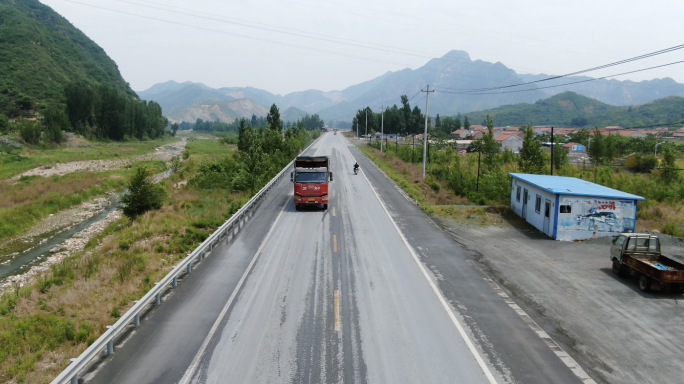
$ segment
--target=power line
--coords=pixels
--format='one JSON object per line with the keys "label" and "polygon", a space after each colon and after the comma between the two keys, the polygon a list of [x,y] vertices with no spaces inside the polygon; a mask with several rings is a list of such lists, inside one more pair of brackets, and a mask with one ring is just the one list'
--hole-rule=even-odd
{"label": "power line", "polygon": [[[327,8],[316,5],[309,4],[286,0],[281,0],[284,2],[315,8],[317,8],[332,12],[339,12],[346,13],[351,15],[384,21],[394,24],[403,24],[415,27],[432,29],[439,31],[468,36],[480,37],[489,39],[502,41],[508,43],[528,45],[530,46],[547,49],[551,49],[573,53],[583,53],[581,52],[564,50],[553,46],[549,47],[526,43],[517,42],[509,40],[491,37],[487,37],[471,33],[455,32],[453,30],[449,30],[428,25],[423,25],[412,23],[373,16],[352,12]],[[518,68],[537,71],[541,71],[542,70],[522,67],[516,67]]]}
{"label": "power line", "polygon": [[513,91],[497,92],[478,92],[464,91],[460,92],[438,91],[436,92],[443,93],[459,94],[472,95],[486,95],[499,94],[518,93],[523,92],[536,91],[544,89],[553,88],[576,84],[594,81],[623,75],[645,71],[649,70],[673,65],[677,64],[684,63],[684,59],[683,61],[679,61],[661,65],[617,74],[604,76],[597,78],[593,78],[584,80],[561,84],[530,89],[517,90]]}
{"label": "power line", "polygon": [[[330,42],[395,53],[416,56],[424,58],[434,58],[435,55],[425,52],[411,50],[402,48],[367,42],[308,32],[300,30],[256,22],[203,12],[190,9],[143,0],[138,1],[166,7],[164,8],[123,0],[115,0],[120,2],[153,9],[162,10],[170,12],[219,22],[268,31]],[[199,13],[213,16],[211,17],[197,15],[189,12]],[[169,9],[167,8],[172,8],[184,10],[188,12],[183,12]],[[382,48],[367,47],[371,45]],[[250,25],[245,23],[256,24]],[[258,24],[265,27],[257,26]],[[313,35],[308,36],[304,34]]]}
{"label": "power line", "polygon": [[515,87],[543,82],[580,74],[590,72],[615,66],[659,55],[666,53],[672,52],[677,50],[684,49],[684,44],[680,45],[653,52],[607,64],[595,67],[566,74],[538,80],[516,84],[497,87],[474,89],[460,89],[441,87],[447,89],[464,92],[477,92],[494,90]]}
{"label": "power line", "polygon": [[237,37],[276,44],[286,46],[319,52],[327,53],[335,55],[383,63],[404,66],[412,66],[407,64],[388,60],[378,59],[357,55],[349,54],[295,44],[274,40],[250,36],[204,27],[172,21],[154,17],[141,15],[133,13],[84,3],[72,0],[62,0],[64,1],[90,7],[127,15],[148,19],[170,24],[183,26],[211,32],[214,32]]}
{"label": "power line", "polygon": [[[257,29],[312,39],[319,40],[364,48],[431,59],[461,64],[462,63],[440,57],[436,54],[390,46],[337,37],[329,35],[317,34],[326,38],[319,37],[314,33],[262,23],[256,22],[203,12],[181,7],[167,5],[147,0],[138,0],[138,1],[162,6],[166,8],[161,8],[147,5],[125,0],[115,0],[119,2],[160,10],[225,23]],[[491,77],[476,76],[460,74],[460,76],[476,79],[480,79],[491,80]],[[191,13],[171,10],[167,8],[174,8],[197,13],[210,15],[211,17],[202,16]],[[419,70],[438,71],[438,69],[432,68],[425,65],[413,70]],[[486,67],[472,62],[467,64],[473,66]],[[266,26],[268,28],[245,24],[243,23],[248,23]],[[232,21],[217,19],[217,17],[237,21]],[[372,45],[384,48],[376,48],[365,45]],[[293,32],[288,32],[277,30],[278,29],[288,30]],[[303,34],[315,35],[313,36],[301,35]],[[412,65],[403,64],[408,67]],[[407,52],[396,51],[402,50]]]}
{"label": "power line", "polygon": [[[319,0],[319,2],[323,2],[340,5],[352,8],[362,9],[374,12],[381,12],[384,14],[388,14],[427,22],[431,24],[436,23],[445,25],[454,26],[454,22],[447,22],[431,19],[421,18],[414,15],[408,15],[395,12],[391,12],[385,9],[379,10],[345,3],[331,0]],[[560,45],[559,43],[540,39],[531,38],[526,36],[514,35],[507,32],[506,33],[487,31],[485,31],[494,34],[516,37],[533,41],[537,41],[556,45]],[[586,49],[586,47],[569,44],[561,44],[568,46],[578,48]],[[479,30],[476,28],[467,27],[464,29],[473,30]],[[591,49],[599,51],[605,52],[605,49]],[[481,36],[480,37],[492,39],[491,37]],[[293,3],[295,2],[289,1],[287,1]],[[302,3],[296,3],[303,5]]]}

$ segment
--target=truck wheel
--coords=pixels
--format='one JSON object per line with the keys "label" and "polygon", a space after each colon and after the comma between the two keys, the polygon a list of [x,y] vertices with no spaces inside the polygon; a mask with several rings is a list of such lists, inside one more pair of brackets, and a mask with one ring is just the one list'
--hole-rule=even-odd
{"label": "truck wheel", "polygon": [[684,293],[684,284],[673,285],[671,291],[676,294],[680,294]]}
{"label": "truck wheel", "polygon": [[323,209],[326,210],[328,209],[328,204],[323,204]]}
{"label": "truck wheel", "polygon": [[651,284],[651,279],[645,275],[641,275],[639,279],[639,287],[643,292],[647,292],[650,290]]}
{"label": "truck wheel", "polygon": [[295,204],[296,210],[300,210],[301,209],[300,204]]}
{"label": "truck wheel", "polygon": [[621,277],[625,277],[626,275],[626,270],[625,266],[620,263],[616,260],[614,260],[612,266],[612,270],[617,276]]}

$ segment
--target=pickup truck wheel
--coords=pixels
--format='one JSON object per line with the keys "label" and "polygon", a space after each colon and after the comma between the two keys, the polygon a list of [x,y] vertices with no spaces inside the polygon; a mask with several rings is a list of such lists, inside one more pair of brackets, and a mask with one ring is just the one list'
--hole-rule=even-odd
{"label": "pickup truck wheel", "polygon": [[645,275],[641,275],[639,279],[639,286],[640,290],[644,292],[648,292],[650,290],[651,284],[651,279]]}
{"label": "pickup truck wheel", "polygon": [[612,266],[612,270],[614,273],[615,274],[620,277],[625,277],[626,273],[625,272],[625,267],[620,263],[616,260],[614,260]]}

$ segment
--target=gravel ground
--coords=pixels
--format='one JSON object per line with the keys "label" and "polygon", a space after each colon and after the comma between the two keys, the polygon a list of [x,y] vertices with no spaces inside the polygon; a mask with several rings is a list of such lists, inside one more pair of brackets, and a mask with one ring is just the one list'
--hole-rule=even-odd
{"label": "gravel ground", "polygon": [[[640,292],[634,278],[620,279],[612,273],[609,257],[610,238],[595,239],[583,242],[565,242],[552,240],[520,220],[511,219],[500,226],[467,226],[449,219],[436,219],[443,228],[457,241],[476,253],[483,269],[508,290],[522,307],[541,324],[547,326],[547,332],[558,335],[559,340],[584,367],[597,373],[609,383],[669,383],[682,382],[684,345],[682,337],[684,333],[683,310],[684,295]],[[684,257],[684,240],[661,234],[664,253],[680,258]]]}
{"label": "gravel ground", "polygon": [[0,285],[0,295],[16,286],[21,287],[28,283],[34,282],[36,278],[50,271],[51,265],[59,263],[65,258],[83,250],[85,246],[91,238],[102,232],[109,224],[121,218],[122,213],[119,209],[109,214],[104,219],[92,224],[92,225],[76,234],[51,250],[52,255],[39,264],[32,267],[24,274],[11,276],[6,279]]}
{"label": "gravel ground", "polygon": [[36,175],[46,177],[57,175],[63,175],[74,172],[81,171],[99,172],[120,169],[135,161],[159,160],[168,161],[177,156],[184,150],[187,143],[187,138],[183,138],[179,141],[171,144],[156,148],[155,151],[148,154],[122,159],[100,160],[77,161],[65,163],[57,163],[52,165],[35,168],[15,176],[10,180],[17,180],[22,176],[29,176]]}

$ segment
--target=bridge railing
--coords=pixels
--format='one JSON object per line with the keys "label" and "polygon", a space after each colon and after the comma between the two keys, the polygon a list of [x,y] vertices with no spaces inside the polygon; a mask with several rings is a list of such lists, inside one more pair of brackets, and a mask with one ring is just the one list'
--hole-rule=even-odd
{"label": "bridge railing", "polygon": [[[104,350],[108,356],[114,352],[114,341],[121,332],[140,325],[140,315],[151,305],[161,305],[161,295],[170,288],[177,286],[179,275],[190,273],[194,263],[198,262],[232,231],[234,237],[240,229],[239,224],[249,215],[266,196],[269,191],[275,186],[293,165],[294,160],[287,165],[271,180],[220,227],[176,266],[160,281],[128,310],[119,319],[114,325],[108,326],[106,331],[77,358],[71,359],[71,363],[53,380],[51,384],[64,384],[69,383],[74,384],[78,383],[78,374],[95,358],[101,355]],[[303,152],[309,149],[318,140],[314,140]]]}

